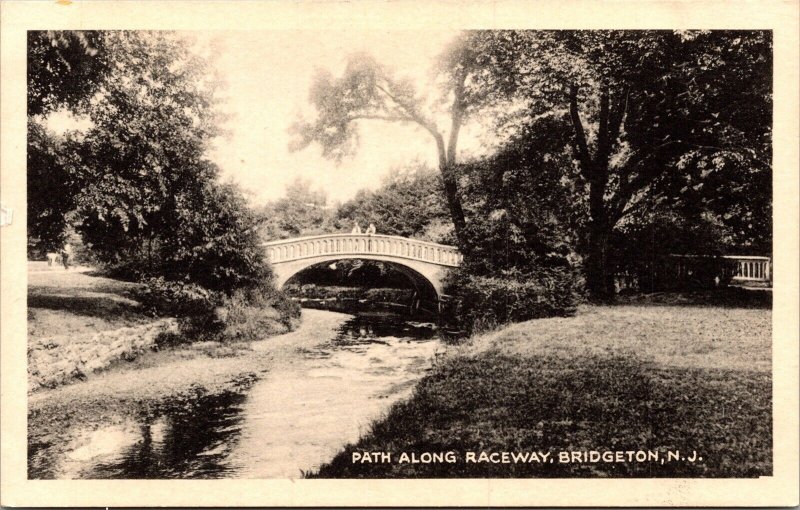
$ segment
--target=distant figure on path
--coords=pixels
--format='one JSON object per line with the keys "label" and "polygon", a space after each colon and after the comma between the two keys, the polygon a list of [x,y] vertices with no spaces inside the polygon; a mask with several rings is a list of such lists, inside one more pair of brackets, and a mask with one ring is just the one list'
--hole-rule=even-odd
{"label": "distant figure on path", "polygon": [[374,225],[371,222],[366,230],[367,235],[368,234],[374,234],[376,233],[376,229]]}
{"label": "distant figure on path", "polygon": [[355,223],[354,221],[354,226],[352,230],[351,229],[351,234],[361,234],[362,232],[360,227],[357,221]]}
{"label": "distant figure on path", "polygon": [[46,255],[47,259],[47,263],[49,267],[51,267],[56,263],[59,258],[59,254],[54,252],[48,252]]}
{"label": "distant figure on path", "polygon": [[72,249],[70,243],[65,243],[63,248],[61,252],[62,262],[66,271],[69,267],[70,260],[72,253]]}

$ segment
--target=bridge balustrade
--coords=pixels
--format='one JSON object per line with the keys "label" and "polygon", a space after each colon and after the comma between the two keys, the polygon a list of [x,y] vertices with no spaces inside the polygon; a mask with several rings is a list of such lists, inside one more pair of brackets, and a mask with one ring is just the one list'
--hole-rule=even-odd
{"label": "bridge balustrade", "polygon": [[279,263],[318,256],[333,255],[380,255],[412,259],[447,266],[457,267],[464,258],[455,247],[395,236],[368,234],[332,234],[268,242],[264,244],[271,263]]}
{"label": "bridge balustrade", "polygon": [[758,256],[726,256],[723,258],[735,260],[737,264],[737,272],[733,278],[734,280],[749,281],[766,282],[771,281],[771,258]]}

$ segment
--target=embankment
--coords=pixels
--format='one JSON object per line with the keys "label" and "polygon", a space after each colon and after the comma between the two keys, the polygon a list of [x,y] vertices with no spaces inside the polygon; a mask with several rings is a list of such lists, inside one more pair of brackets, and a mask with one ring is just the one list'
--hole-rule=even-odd
{"label": "embankment", "polygon": [[28,396],[28,415],[29,441],[33,444],[58,443],[57,437],[72,424],[78,422],[85,426],[149,413],[166,401],[189,401],[198,397],[244,390],[255,380],[268,371],[291,364],[298,356],[298,350],[311,349],[340,326],[349,316],[326,311],[304,310],[302,323],[296,331],[253,342],[241,343],[233,347],[213,342],[200,342],[158,352],[148,352],[131,361],[115,366],[114,370],[97,374],[84,382],[41,390]]}
{"label": "embankment", "polygon": [[91,374],[108,368],[116,362],[132,360],[155,347],[159,335],[172,333],[177,334],[177,320],[167,318],[147,324],[79,335],[62,335],[33,339],[29,342],[28,357],[29,391],[35,391],[41,388],[51,388],[78,380],[84,380]]}
{"label": "embankment", "polygon": [[[385,418],[373,424],[369,433],[343,451],[313,476],[324,478],[559,477],[766,477],[772,473],[771,339],[771,313],[769,309],[704,306],[635,305],[629,306],[581,307],[576,317],[534,320],[509,326],[452,349],[417,386],[411,399],[394,406]],[[653,462],[559,462],[559,452],[622,452],[679,451],[695,461]],[[469,452],[547,452],[551,456],[543,462],[468,462]],[[417,456],[453,451],[454,462],[399,462],[401,453]],[[389,452],[394,460],[386,463],[353,462],[353,452]]]}

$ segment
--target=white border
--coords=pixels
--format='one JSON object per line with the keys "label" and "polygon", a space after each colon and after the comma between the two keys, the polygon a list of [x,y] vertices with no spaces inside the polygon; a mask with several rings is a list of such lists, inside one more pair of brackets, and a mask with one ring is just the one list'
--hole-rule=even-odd
{"label": "white border", "polygon": [[[98,1],[69,3],[4,1],[0,4],[0,120],[0,200],[15,211],[12,225],[0,228],[0,350],[2,390],[0,488],[3,506],[141,506],[394,505],[547,506],[606,505],[666,506],[781,506],[798,504],[798,123],[798,5],[797,1],[611,1],[566,0],[470,2],[446,1],[355,1],[323,2],[224,2]],[[394,480],[372,480],[56,481],[27,481],[26,476],[26,368],[25,115],[25,31],[29,29],[101,29],[347,29],[570,28],[726,28],[774,29],[775,52],[774,207],[775,214],[773,342],[774,390],[774,477],[741,480],[668,479]]]}

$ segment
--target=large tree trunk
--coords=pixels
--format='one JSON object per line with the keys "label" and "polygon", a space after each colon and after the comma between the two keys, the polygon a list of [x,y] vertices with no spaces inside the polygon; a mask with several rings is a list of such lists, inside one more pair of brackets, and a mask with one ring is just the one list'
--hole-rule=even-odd
{"label": "large tree trunk", "polygon": [[457,175],[455,163],[455,141],[457,138],[457,130],[455,134],[451,134],[450,147],[446,148],[443,137],[437,133],[433,136],[436,140],[439,159],[439,168],[450,215],[453,222],[455,235],[461,249],[465,246],[465,234],[466,220],[458,190]]}
{"label": "large tree trunk", "polygon": [[611,228],[606,224],[592,220],[589,227],[588,246],[586,269],[586,282],[591,300],[599,302],[609,302],[614,300],[615,293],[612,262],[610,258],[610,241]]}
{"label": "large tree trunk", "polygon": [[574,83],[569,90],[569,109],[575,137],[575,153],[583,176],[589,183],[589,214],[590,218],[586,267],[586,285],[592,300],[600,302],[613,301],[615,294],[613,266],[610,256],[610,239],[616,220],[612,218],[605,196],[609,181],[611,151],[620,131],[628,101],[628,93],[626,88],[620,95],[616,108],[612,108],[608,86],[602,86],[600,93],[600,106],[598,117],[597,147],[593,155],[590,151],[578,106],[578,86]]}
{"label": "large tree trunk", "polygon": [[607,183],[608,170],[599,168],[593,173],[594,177],[590,183],[590,195],[589,199],[590,215],[587,261],[586,268],[587,287],[592,301],[605,302],[613,301],[615,294],[613,269],[610,258],[610,239],[614,225],[609,217],[604,199]]}
{"label": "large tree trunk", "polygon": [[457,182],[454,173],[454,169],[449,166],[441,170],[444,190],[448,204],[448,207],[454,226],[455,235],[459,243],[463,248],[464,242],[464,232],[466,225],[465,216],[458,192]]}

